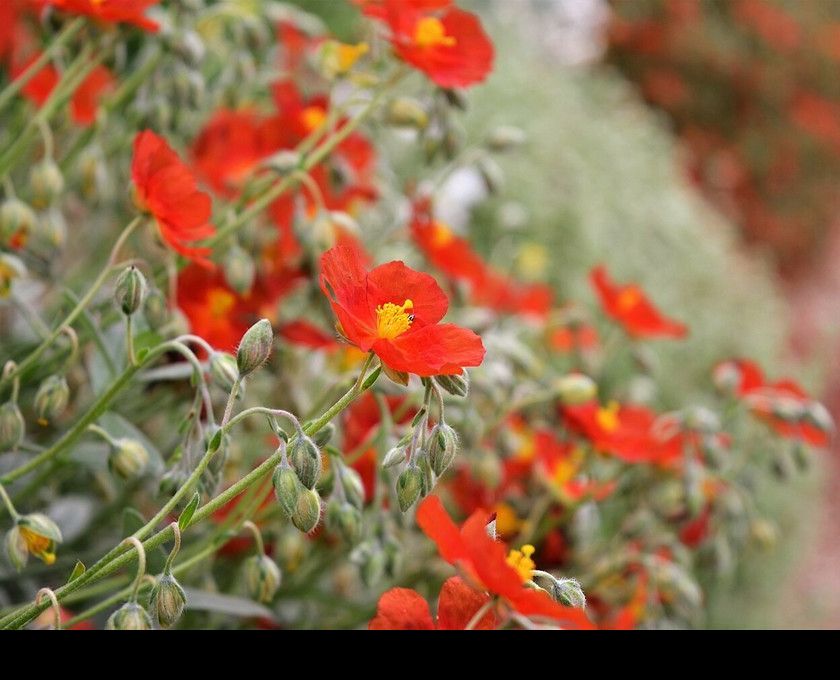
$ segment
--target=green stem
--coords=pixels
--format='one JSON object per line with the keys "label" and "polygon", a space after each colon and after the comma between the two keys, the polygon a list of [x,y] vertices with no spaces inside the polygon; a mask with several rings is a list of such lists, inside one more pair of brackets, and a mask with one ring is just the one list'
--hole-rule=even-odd
{"label": "green stem", "polygon": [[134,350],[133,332],[132,325],[132,316],[127,314],[125,318],[126,334],[126,347],[128,363],[131,366],[135,366],[137,363]]}
{"label": "green stem", "polygon": [[11,518],[15,521],[19,518],[19,514],[16,510],[13,504],[11,499],[8,495],[4,487],[0,483],[0,498],[8,511]]}

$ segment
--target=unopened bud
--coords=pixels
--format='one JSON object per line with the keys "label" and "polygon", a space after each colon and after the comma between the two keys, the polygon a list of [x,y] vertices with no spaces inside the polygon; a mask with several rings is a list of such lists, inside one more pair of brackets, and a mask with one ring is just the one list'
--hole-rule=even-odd
{"label": "unopened bud", "polygon": [[420,130],[425,129],[428,124],[429,120],[428,114],[420,102],[415,99],[407,97],[398,97],[391,102],[386,112],[386,122],[391,125],[397,127],[405,127]]}
{"label": "unopened bud", "polygon": [[106,630],[151,630],[153,627],[152,621],[148,613],[142,606],[135,602],[128,602],[110,616],[106,624]]}
{"label": "unopened bud", "polygon": [[164,295],[158,288],[153,288],[147,293],[144,305],[144,311],[145,317],[149,325],[152,329],[157,330],[164,326],[170,319],[170,310]]}
{"label": "unopened bud", "polygon": [[369,588],[373,587],[379,583],[385,574],[387,561],[387,557],[378,543],[370,542],[366,542],[356,547],[351,554],[351,560],[355,563],[359,565],[359,571],[362,582]]}
{"label": "unopened bud", "polygon": [[25,423],[19,408],[16,403],[10,402],[6,402],[0,408],[0,452],[11,451],[16,449],[23,439],[25,431]]}
{"label": "unopened bud", "polygon": [[46,425],[60,415],[66,409],[69,399],[69,387],[64,376],[53,375],[48,377],[41,383],[34,399],[34,410],[39,424]]}
{"label": "unopened bud", "polygon": [[62,212],[57,207],[53,207],[41,213],[38,220],[33,228],[32,237],[33,243],[44,250],[51,251],[61,248],[66,242],[67,236],[67,222]]}
{"label": "unopened bud", "polygon": [[30,234],[34,229],[37,222],[37,216],[31,207],[17,198],[7,198],[0,206],[0,243],[14,249],[19,249],[25,246]]}
{"label": "unopened bud", "polygon": [[394,467],[406,461],[407,450],[405,446],[395,446],[388,451],[384,457],[382,463],[383,468],[389,468]]}
{"label": "unopened bud", "polygon": [[457,454],[458,448],[458,433],[446,423],[440,423],[433,428],[430,436],[429,457],[429,461],[431,468],[437,476],[442,475],[452,462]]}
{"label": "unopened bud", "polygon": [[235,291],[241,295],[247,294],[252,288],[256,274],[256,267],[253,259],[240,245],[233,245],[226,253],[223,260],[223,267],[225,279],[230,287]]}
{"label": "unopened bud", "polygon": [[348,501],[357,508],[362,509],[364,504],[365,494],[364,484],[361,477],[357,471],[351,468],[343,467],[341,475],[341,483]]}
{"label": "unopened bud", "polygon": [[298,497],[296,507],[291,516],[292,522],[297,529],[304,533],[308,533],[314,530],[317,526],[320,519],[321,505],[320,498],[317,492],[313,489],[304,489]]}
{"label": "unopened bud", "polygon": [[64,178],[58,165],[51,158],[47,158],[32,167],[30,174],[30,185],[32,192],[34,207],[41,209],[45,208],[51,204],[60,196],[64,189]]}
{"label": "unopened bud", "polygon": [[584,609],[586,605],[586,597],[581,585],[577,580],[569,578],[560,578],[553,581],[548,590],[551,597],[557,602],[566,606]]}
{"label": "unopened bud", "polygon": [[300,436],[289,449],[289,460],[302,484],[309,489],[314,488],[320,476],[322,464],[321,459],[321,454],[319,449],[312,439],[306,436]]}
{"label": "unopened bud", "polygon": [[515,127],[502,125],[493,129],[488,136],[485,143],[488,149],[495,152],[503,152],[511,150],[521,146],[526,142],[526,134],[522,129]]}
{"label": "unopened bud", "polygon": [[822,403],[815,401],[811,401],[806,407],[804,417],[804,422],[809,423],[821,431],[826,433],[830,433],[834,431],[834,421],[830,414]]}
{"label": "unopened bud", "polygon": [[318,448],[322,448],[328,444],[332,439],[335,433],[335,427],[332,423],[328,423],[313,435],[313,440]]}
{"label": "unopened bud", "polygon": [[150,456],[146,449],[139,441],[129,438],[120,438],[115,441],[110,453],[108,461],[109,467],[113,473],[125,480],[133,478],[143,473],[149,462]]}
{"label": "unopened bud", "polygon": [[300,154],[294,151],[284,150],[274,154],[264,161],[264,165],[280,175],[284,175],[292,172],[298,169],[301,163],[301,158]]}
{"label": "unopened bud", "polygon": [[434,377],[435,382],[443,389],[454,396],[465,398],[469,392],[469,377],[467,371],[463,369],[462,373],[454,375],[439,375]]}
{"label": "unopened bud", "polygon": [[570,373],[559,378],[556,382],[555,387],[559,398],[563,405],[568,406],[575,406],[594,400],[597,394],[597,385],[593,379],[586,375],[581,373]]}
{"label": "unopened bud", "polygon": [[139,309],[143,302],[146,291],[146,281],[144,275],[133,265],[126,268],[120,275],[117,280],[115,290],[115,300],[118,306],[125,315],[129,316],[133,314]]}
{"label": "unopened bud", "polygon": [[712,377],[713,382],[716,388],[721,394],[728,395],[734,395],[741,385],[743,378],[743,371],[736,361],[725,361],[716,365],[713,370]]}
{"label": "unopened bud", "polygon": [[304,488],[293,469],[287,466],[279,465],[274,472],[272,480],[276,496],[282,510],[287,517],[291,518],[297,508],[299,496],[303,493]]}
{"label": "unopened bud", "polygon": [[237,364],[240,376],[245,377],[266,362],[270,354],[273,338],[271,323],[266,319],[262,319],[248,329],[242,338],[237,354]]}
{"label": "unopened bud", "polygon": [[767,550],[772,549],[776,545],[778,538],[778,532],[776,526],[771,522],[765,519],[756,519],[750,525],[750,535],[753,541],[761,548]]}
{"label": "unopened bud", "polygon": [[400,475],[397,481],[397,495],[400,511],[405,512],[417,501],[420,496],[423,485],[423,473],[418,466],[413,466],[405,469]]}
{"label": "unopened bud", "polygon": [[504,172],[496,160],[490,157],[482,157],[477,164],[478,169],[488,191],[492,196],[501,193],[504,185]]}
{"label": "unopened bud", "polygon": [[10,293],[13,281],[26,275],[27,271],[25,266],[21,260],[17,257],[8,253],[0,253],[0,299],[7,297]]}
{"label": "unopened bud", "polygon": [[175,624],[182,615],[187,600],[186,593],[172,574],[165,573],[158,578],[151,593],[151,600],[155,615],[161,627],[168,628]]}
{"label": "unopened bud", "polygon": [[200,66],[205,56],[206,50],[203,40],[196,31],[182,29],[173,34],[172,51],[178,55],[185,64],[192,67],[196,67]]}
{"label": "unopened bud", "polygon": [[246,585],[249,594],[254,600],[265,604],[271,602],[282,580],[282,574],[275,562],[266,555],[262,554],[251,557],[247,560],[244,568]]}
{"label": "unopened bud", "polygon": [[213,382],[223,390],[229,393],[232,389],[239,377],[239,372],[236,358],[231,354],[224,352],[214,352],[209,359],[210,375]]}
{"label": "unopened bud", "polygon": [[338,534],[349,543],[354,543],[361,537],[361,514],[359,510],[349,503],[333,498],[327,504],[325,515],[326,526],[332,532]]}

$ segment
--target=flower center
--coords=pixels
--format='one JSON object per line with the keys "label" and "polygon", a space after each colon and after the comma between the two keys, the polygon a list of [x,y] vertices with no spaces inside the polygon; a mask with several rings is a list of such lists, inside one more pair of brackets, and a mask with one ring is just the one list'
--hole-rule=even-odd
{"label": "flower center", "polygon": [[621,291],[618,297],[617,304],[620,311],[625,313],[630,311],[638,305],[642,298],[640,290],[635,286],[628,286]]}
{"label": "flower center", "polygon": [[210,313],[213,318],[223,318],[228,314],[235,304],[235,296],[230,292],[219,288],[209,290],[208,297],[208,305]]}
{"label": "flower center", "polygon": [[596,417],[598,425],[605,431],[610,433],[615,431],[619,425],[619,419],[618,414],[620,407],[619,403],[615,401],[611,401],[606,407],[599,408]]}
{"label": "flower center", "polygon": [[432,226],[433,230],[432,235],[432,242],[435,247],[440,248],[449,244],[453,240],[454,235],[450,228],[445,223],[438,221],[434,221]]}
{"label": "flower center", "polygon": [[20,527],[19,531],[26,545],[29,552],[43,560],[48,565],[53,563],[56,558],[55,554],[49,551],[52,543],[51,539],[35,532],[26,527]]}
{"label": "flower center", "polygon": [[536,564],[531,558],[535,551],[534,545],[527,544],[522,546],[520,550],[511,550],[506,560],[508,565],[518,572],[523,582],[531,580],[532,576],[532,572],[535,568]]}
{"label": "flower center", "polygon": [[455,37],[447,36],[445,28],[440,20],[434,17],[424,17],[417,22],[414,35],[414,40],[416,47],[425,48],[444,46],[449,47],[456,45]]}
{"label": "flower center", "polygon": [[301,122],[308,132],[311,132],[321,126],[326,117],[326,111],[320,106],[315,105],[304,108],[300,115]]}
{"label": "flower center", "polygon": [[336,53],[337,69],[338,73],[345,73],[351,69],[359,59],[369,51],[368,43],[363,42],[356,44],[347,44],[341,43],[337,45]]}
{"label": "flower center", "polygon": [[407,298],[404,303],[400,306],[390,302],[377,306],[376,310],[377,318],[377,333],[380,338],[385,339],[392,339],[406,332],[410,327],[414,319],[414,315],[409,311],[413,309],[413,301]]}

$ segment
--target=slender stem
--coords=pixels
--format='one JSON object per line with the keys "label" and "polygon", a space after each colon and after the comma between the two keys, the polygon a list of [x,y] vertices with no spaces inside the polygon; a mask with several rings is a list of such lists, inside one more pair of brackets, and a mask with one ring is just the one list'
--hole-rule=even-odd
{"label": "slender stem", "polygon": [[98,425],[90,424],[87,429],[103,438],[109,445],[116,448],[118,445],[114,438],[106,431]]}
{"label": "slender stem", "polygon": [[476,611],[464,628],[464,630],[473,630],[490,610],[494,606],[495,602],[494,598],[490,598],[480,609]]}
{"label": "slender stem", "polygon": [[126,337],[126,347],[128,363],[131,366],[136,366],[137,363],[134,350],[133,332],[132,325],[132,315],[125,315]]}
{"label": "slender stem", "polygon": [[252,521],[248,520],[243,523],[242,527],[250,531],[254,538],[256,545],[258,554],[262,555],[265,554],[265,550],[262,536],[259,529]]}
{"label": "slender stem", "polygon": [[43,341],[38,347],[34,350],[9,374],[4,374],[0,382],[0,390],[4,387],[10,379],[18,376],[35,364],[42,355],[64,331],[64,327],[69,327],[91,302],[111,273],[113,264],[117,259],[118,253],[134,229],[142,222],[143,218],[139,215],[127,225],[119,237],[112,249],[106,264],[89,289],[71,311]]}
{"label": "slender stem", "polygon": [[361,369],[357,380],[354,386],[354,390],[360,390],[366,373],[374,356],[373,352],[369,352]]}
{"label": "slender stem", "polygon": [[136,537],[132,536],[124,540],[122,544],[128,544],[133,546],[137,553],[138,564],[136,577],[133,583],[130,600],[132,602],[137,602],[139,589],[145,575],[146,565],[146,555],[144,546]]}
{"label": "slender stem", "polygon": [[5,506],[9,514],[13,521],[17,521],[20,515],[16,510],[13,504],[11,499],[2,484],[0,484],[0,498]]}
{"label": "slender stem", "polygon": [[85,18],[78,17],[66,25],[39,56],[36,60],[32,62],[29,66],[0,92],[0,112],[13,100],[41,69],[45,67],[56,53],[81,30],[85,23]]}
{"label": "slender stem", "polygon": [[173,548],[168,556],[164,566],[164,574],[171,574],[173,561],[180,551],[181,545],[181,532],[178,522],[172,522],[169,526],[174,535],[174,544]]}
{"label": "slender stem", "polygon": [[231,417],[236,398],[239,391],[242,380],[240,376],[234,383],[231,389],[227,402],[221,424],[224,429]]}
{"label": "slender stem", "polygon": [[45,595],[48,598],[53,608],[54,618],[54,630],[61,630],[61,611],[60,606],[54,592],[49,588],[41,588],[36,595],[36,604],[39,604]]}

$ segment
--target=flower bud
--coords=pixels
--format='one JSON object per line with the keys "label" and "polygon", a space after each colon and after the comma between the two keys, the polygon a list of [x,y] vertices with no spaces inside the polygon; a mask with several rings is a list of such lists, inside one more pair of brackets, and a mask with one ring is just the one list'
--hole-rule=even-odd
{"label": "flower bud", "polygon": [[272,600],[281,583],[282,577],[281,571],[274,561],[266,555],[262,554],[249,558],[245,564],[245,575],[246,585],[249,595],[258,602],[266,604]]}
{"label": "flower bud", "polygon": [[500,194],[503,188],[505,179],[503,170],[496,160],[490,157],[482,157],[477,164],[477,168],[483,180],[488,192],[492,195]]}
{"label": "flower bud", "polygon": [[309,489],[314,488],[320,476],[322,463],[320,451],[312,439],[306,436],[299,436],[289,450],[289,460],[302,484]]}
{"label": "flower bud", "polygon": [[320,498],[317,492],[313,489],[305,489],[299,494],[295,510],[291,516],[292,522],[297,529],[304,533],[308,533],[314,530],[319,523],[321,509]]}
{"label": "flower bud", "polygon": [[287,517],[291,518],[296,511],[300,495],[304,492],[304,488],[293,469],[288,466],[280,465],[275,468],[272,480],[276,496],[282,510]]}
{"label": "flower bud", "polygon": [[62,212],[58,209],[54,207],[40,214],[39,218],[33,228],[32,236],[33,244],[42,249],[48,251],[59,249],[66,243],[67,235],[67,222]]}
{"label": "flower bud", "polygon": [[559,579],[554,579],[548,591],[551,597],[557,602],[566,606],[584,609],[586,605],[586,599],[585,594],[580,584],[577,580],[569,578],[561,578]]}
{"label": "flower bud", "polygon": [[462,374],[450,375],[439,375],[434,377],[435,382],[448,393],[458,397],[466,397],[469,392],[469,377],[466,370],[462,370]]}
{"label": "flower bud", "polygon": [[503,152],[511,150],[521,146],[526,142],[526,135],[524,131],[517,127],[501,125],[493,129],[488,136],[485,143],[488,149],[495,152]]}
{"label": "flower bud", "polygon": [[404,514],[417,500],[420,496],[424,481],[423,478],[423,473],[418,466],[413,466],[405,469],[400,475],[397,481],[397,496],[400,509]]}
{"label": "flower bud", "polygon": [[570,373],[557,379],[555,386],[556,391],[561,402],[565,406],[575,406],[594,400],[597,394],[597,385],[593,379],[586,375],[581,373]]}
{"label": "flower bud", "polygon": [[33,204],[36,208],[43,209],[53,203],[61,194],[64,188],[64,179],[60,169],[53,159],[47,157],[30,169],[30,185],[33,197]]}
{"label": "flower bud", "polygon": [[365,494],[364,484],[360,475],[356,470],[345,466],[342,470],[341,477],[341,483],[348,501],[357,508],[362,509],[364,504]]}
{"label": "flower bud", "polygon": [[135,602],[128,602],[110,616],[106,624],[106,630],[151,630],[153,627],[152,621],[148,613],[142,606]]}
{"label": "flower bud", "polygon": [[724,361],[715,366],[712,373],[712,379],[716,389],[722,394],[727,395],[735,395],[741,384],[744,376],[742,368],[734,361]]}
{"label": "flower bud", "polygon": [[174,39],[171,46],[174,53],[187,65],[193,67],[200,67],[206,52],[205,46],[203,41],[199,34],[192,30],[182,29],[172,35]]}
{"label": "flower bud", "polygon": [[102,150],[96,146],[91,146],[82,151],[77,165],[83,197],[88,201],[92,201],[106,193],[109,182],[108,169],[104,161]]}
{"label": "flower bud", "polygon": [[[55,563],[57,544],[62,543],[62,535],[58,526],[48,517],[41,513],[32,513],[18,518],[15,529],[18,534],[10,539],[7,535],[7,550],[11,559],[15,562],[20,563],[21,550],[31,554],[49,565]],[[24,556],[22,563],[27,562]]]}
{"label": "flower bud", "polygon": [[318,448],[322,448],[328,444],[332,439],[335,433],[335,426],[331,422],[326,425],[313,435],[313,440]]}
{"label": "flower bud", "polygon": [[357,61],[369,51],[369,45],[363,42],[356,44],[347,44],[332,40],[326,40],[321,44],[318,55],[318,64],[321,74],[328,80],[332,80],[347,73],[353,68]]}
{"label": "flower bud", "polygon": [[153,605],[153,610],[160,626],[164,628],[168,628],[175,624],[181,616],[187,601],[185,592],[172,574],[165,573],[158,578],[151,592],[151,601]]}
{"label": "flower bud", "polygon": [[430,437],[431,441],[429,449],[429,462],[434,473],[439,476],[443,474],[453,461],[458,451],[458,437],[457,432],[446,423],[440,423],[434,427]]}
{"label": "flower bud", "polygon": [[69,387],[64,376],[53,375],[48,377],[41,383],[34,399],[34,409],[38,423],[45,426],[60,415],[66,409],[69,399]]}
{"label": "flower bud", "polygon": [[804,416],[803,417],[805,422],[812,425],[821,431],[826,433],[830,433],[834,431],[834,422],[832,417],[824,405],[816,401],[810,401],[806,407]]}
{"label": "flower bud", "polygon": [[37,222],[37,216],[31,207],[17,198],[7,198],[0,206],[0,244],[6,245],[14,249],[18,249],[24,247]]}
{"label": "flower bud", "polygon": [[226,392],[230,392],[238,379],[239,375],[236,358],[229,353],[216,351],[209,358],[210,376],[215,384]]}
{"label": "flower bud", "polygon": [[22,415],[16,403],[10,402],[6,402],[0,408],[0,452],[11,451],[16,449],[23,439],[25,431],[25,423]]}
{"label": "flower bud", "polygon": [[133,265],[126,268],[120,275],[117,280],[115,290],[115,300],[117,305],[125,315],[129,316],[135,313],[143,303],[146,291],[146,281],[144,275]]}
{"label": "flower bud", "polygon": [[325,514],[326,526],[331,532],[339,534],[344,540],[351,544],[357,542],[361,535],[362,519],[360,511],[348,502],[342,502],[335,498],[328,502]]}
{"label": "flower bud", "polygon": [[755,543],[762,549],[768,550],[775,547],[778,537],[778,531],[775,525],[767,519],[757,519],[750,523],[750,536]]}
{"label": "flower bud", "polygon": [[240,376],[244,377],[260,367],[269,357],[273,340],[273,333],[270,321],[264,318],[250,327],[243,336],[237,352],[237,364]]}
{"label": "flower bud", "polygon": [[0,299],[7,297],[11,290],[12,282],[16,279],[26,275],[27,271],[25,266],[21,260],[15,256],[7,253],[0,253]]}
{"label": "flower bud", "polygon": [[252,288],[256,274],[256,267],[253,259],[240,245],[234,245],[227,250],[223,260],[223,267],[225,279],[230,287],[235,291],[241,295],[247,294]]}
{"label": "flower bud", "polygon": [[359,571],[361,579],[366,587],[371,588],[378,584],[385,574],[387,561],[387,557],[378,543],[372,542],[366,542],[357,546],[351,554],[350,559],[359,566]]}
{"label": "flower bud", "polygon": [[139,441],[129,438],[120,438],[115,441],[115,445],[111,447],[111,451],[108,461],[109,467],[113,473],[125,480],[135,477],[143,473],[149,462],[150,457],[148,451]]}
{"label": "flower bud", "polygon": [[7,532],[4,541],[5,551],[7,558],[16,571],[21,571],[26,564],[28,560],[29,553],[26,542],[23,537],[19,527],[16,525]]}
{"label": "flower bud", "polygon": [[170,319],[170,310],[164,295],[158,288],[153,288],[148,291],[145,299],[144,308],[145,317],[149,325],[152,329],[157,330],[164,326]]}
{"label": "flower bud", "polygon": [[708,434],[718,432],[721,428],[721,424],[719,416],[708,408],[702,407],[695,407],[688,410],[684,417],[685,426],[691,430]]}
{"label": "flower bud", "polygon": [[300,154],[294,151],[288,150],[283,150],[274,154],[264,161],[263,165],[269,168],[277,174],[284,175],[293,172],[299,168],[302,160]]}
{"label": "flower bud", "polygon": [[382,468],[389,468],[394,467],[406,461],[407,450],[405,446],[395,446],[389,450],[383,459],[382,464]]}
{"label": "flower bud", "polygon": [[428,114],[420,102],[415,99],[407,97],[398,97],[391,101],[385,115],[385,119],[387,124],[397,127],[405,127],[420,130],[425,129],[429,122],[429,118]]}

